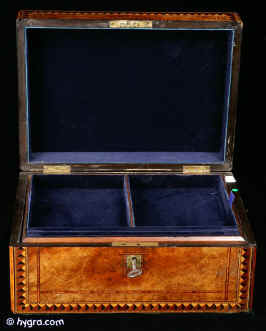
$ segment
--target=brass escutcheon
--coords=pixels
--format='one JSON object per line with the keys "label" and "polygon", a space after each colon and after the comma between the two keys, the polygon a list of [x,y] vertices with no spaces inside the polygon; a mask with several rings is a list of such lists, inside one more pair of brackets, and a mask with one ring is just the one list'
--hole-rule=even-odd
{"label": "brass escutcheon", "polygon": [[127,268],[128,272],[127,273],[127,277],[132,278],[134,278],[140,276],[142,273],[142,256],[140,255],[128,255],[127,258],[126,263],[127,261]]}

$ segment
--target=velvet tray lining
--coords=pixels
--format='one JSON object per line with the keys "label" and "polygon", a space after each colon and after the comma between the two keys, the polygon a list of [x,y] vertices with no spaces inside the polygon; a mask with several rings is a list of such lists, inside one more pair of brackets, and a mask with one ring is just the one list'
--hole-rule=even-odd
{"label": "velvet tray lining", "polygon": [[161,236],[168,235],[172,236],[219,235],[239,235],[238,227],[233,214],[229,197],[228,197],[221,177],[217,175],[199,175],[195,176],[181,175],[157,175],[153,176],[145,175],[132,176],[48,175],[33,175],[31,193],[29,197],[29,212],[27,226],[27,236],[110,236],[114,235],[125,236]]}

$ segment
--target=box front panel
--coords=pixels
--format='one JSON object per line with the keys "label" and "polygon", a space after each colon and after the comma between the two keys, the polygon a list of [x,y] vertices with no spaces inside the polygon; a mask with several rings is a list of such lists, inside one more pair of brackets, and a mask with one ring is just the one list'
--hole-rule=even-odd
{"label": "box front panel", "polygon": [[205,311],[216,312],[227,312],[248,311],[250,298],[249,292],[253,250],[248,248],[225,247],[114,247],[29,247],[25,248],[14,248],[15,312],[22,312],[115,312],[201,312]]}

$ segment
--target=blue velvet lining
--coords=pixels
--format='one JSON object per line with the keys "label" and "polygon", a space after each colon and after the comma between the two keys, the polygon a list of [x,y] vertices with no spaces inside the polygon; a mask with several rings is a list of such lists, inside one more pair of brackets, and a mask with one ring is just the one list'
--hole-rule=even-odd
{"label": "blue velvet lining", "polygon": [[31,208],[29,222],[29,228],[48,228],[52,227],[68,229],[69,228],[90,227],[127,226],[126,219],[126,215],[122,177],[80,176],[34,176],[32,188]]}
{"label": "blue velvet lining", "polygon": [[27,44],[27,83],[28,113],[29,162],[44,163],[224,163],[224,158],[230,85],[233,36],[232,30],[140,30],[68,29],[35,29],[27,28],[26,34]]}
{"label": "blue velvet lining", "polygon": [[173,236],[184,235],[188,236],[195,235],[240,235],[221,177],[216,175],[195,176],[169,175],[163,176],[159,175],[151,176],[129,176],[131,197],[133,204],[133,212],[135,216],[135,227],[130,226],[128,214],[130,210],[122,176],[56,175],[34,175],[33,178],[27,230],[27,236],[109,236],[116,235],[135,236],[168,235]]}
{"label": "blue velvet lining", "polygon": [[47,152],[43,153],[31,153],[31,163],[84,163],[88,164],[93,163],[110,163],[114,164],[119,163],[132,163],[134,159],[134,163],[144,163],[167,164],[189,163],[212,164],[216,164],[221,163],[222,153],[198,152],[71,152]]}
{"label": "blue velvet lining", "polygon": [[155,222],[157,226],[181,226],[196,227],[201,226],[207,229],[213,227],[234,226],[235,223],[230,206],[228,202],[222,182],[219,176],[144,176],[133,176],[132,179],[133,194],[135,202],[136,226],[153,226]]}

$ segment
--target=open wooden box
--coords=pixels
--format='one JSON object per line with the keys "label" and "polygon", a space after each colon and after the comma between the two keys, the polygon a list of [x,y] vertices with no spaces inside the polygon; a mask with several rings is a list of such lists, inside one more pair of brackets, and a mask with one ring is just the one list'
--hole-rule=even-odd
{"label": "open wooden box", "polygon": [[20,173],[15,217],[10,244],[11,300],[13,313],[160,312],[244,312],[251,310],[256,246],[232,172],[241,33],[243,24],[236,13],[109,13],[20,11],[17,18],[20,134]]}

